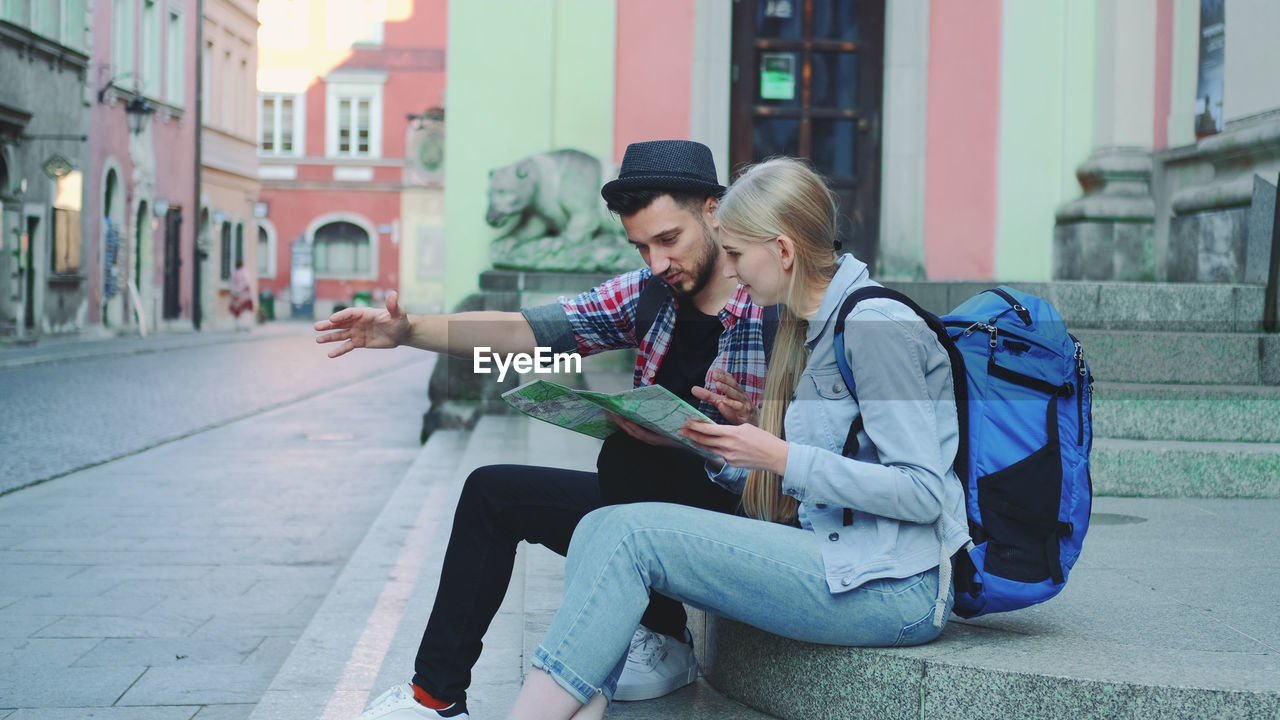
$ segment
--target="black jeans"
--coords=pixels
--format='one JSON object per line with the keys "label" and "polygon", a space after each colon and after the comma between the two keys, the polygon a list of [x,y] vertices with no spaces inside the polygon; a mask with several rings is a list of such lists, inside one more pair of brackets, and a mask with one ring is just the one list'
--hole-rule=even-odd
{"label": "black jeans", "polygon": [[[441,701],[464,703],[472,668],[481,653],[482,639],[506,594],[512,572],[516,547],[521,540],[541,544],[564,556],[574,530],[583,515],[606,504],[647,501],[673,502],[726,512],[736,509],[739,498],[707,480],[700,458],[683,451],[647,446],[622,435],[624,439],[607,441],[598,462],[599,474],[553,468],[515,465],[484,466],[468,476],[458,503],[435,602],[416,657],[414,683]],[[654,631],[680,636],[687,620],[683,604],[655,593],[642,623]]]}

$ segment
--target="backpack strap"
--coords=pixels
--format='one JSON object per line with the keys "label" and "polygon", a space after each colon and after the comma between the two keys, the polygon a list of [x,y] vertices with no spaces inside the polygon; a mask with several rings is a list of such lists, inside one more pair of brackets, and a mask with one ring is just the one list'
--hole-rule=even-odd
{"label": "backpack strap", "polygon": [[762,337],[766,359],[771,358],[773,348],[777,330],[779,323],[779,305],[762,306]]}
{"label": "backpack strap", "polygon": [[[856,305],[865,299],[880,298],[893,300],[907,306],[921,318],[935,334],[950,359],[957,410],[958,430],[958,446],[954,468],[963,485],[968,487],[968,399],[964,359],[939,318],[921,307],[905,294],[882,286],[868,286],[856,290],[845,299],[837,314],[834,335],[837,364],[851,395],[857,396],[855,381],[844,352],[845,321]],[[851,443],[856,453],[857,441],[852,437],[863,427],[860,413],[850,428],[850,437],[846,441],[846,450]]]}
{"label": "backpack strap", "polygon": [[637,347],[650,330],[656,321],[658,314],[661,310],[666,299],[670,296],[669,285],[658,278],[651,276],[650,281],[642,288],[637,302],[635,320],[636,339]]}

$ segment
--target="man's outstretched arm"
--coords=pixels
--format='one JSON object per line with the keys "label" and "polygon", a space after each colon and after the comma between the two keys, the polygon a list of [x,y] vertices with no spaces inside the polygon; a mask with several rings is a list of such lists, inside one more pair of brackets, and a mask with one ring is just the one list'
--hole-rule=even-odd
{"label": "man's outstretched arm", "polygon": [[316,343],[342,343],[328,352],[329,357],[336,358],[358,348],[391,348],[403,345],[455,355],[470,355],[477,346],[488,347],[495,353],[532,353],[537,345],[532,327],[521,313],[489,311],[460,313],[448,315],[409,315],[398,305],[398,293],[392,290],[387,296],[385,309],[369,308],[348,308],[335,313],[327,319],[315,323],[315,330],[324,334],[316,336]]}

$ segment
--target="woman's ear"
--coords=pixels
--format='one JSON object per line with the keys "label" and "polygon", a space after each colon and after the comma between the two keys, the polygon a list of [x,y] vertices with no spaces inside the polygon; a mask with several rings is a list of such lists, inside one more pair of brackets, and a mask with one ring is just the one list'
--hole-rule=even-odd
{"label": "woman's ear", "polygon": [[780,235],[776,239],[778,245],[781,264],[783,270],[789,270],[793,267],[795,260],[795,245],[793,240],[789,237],[785,235]]}

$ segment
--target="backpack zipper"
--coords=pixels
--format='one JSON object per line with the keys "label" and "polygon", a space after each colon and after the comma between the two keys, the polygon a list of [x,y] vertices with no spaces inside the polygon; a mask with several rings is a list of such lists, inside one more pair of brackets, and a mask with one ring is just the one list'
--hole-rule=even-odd
{"label": "backpack zipper", "polygon": [[986,290],[986,292],[990,292],[997,295],[1006,301],[1017,314],[1022,321],[1024,325],[1029,326],[1033,323],[1030,312],[1023,306],[1011,295],[1005,291],[997,287]]}
{"label": "backpack zipper", "polygon": [[1092,391],[1092,383],[1088,382],[1087,373],[1082,345],[1073,335],[1069,335],[1074,343],[1075,349],[1074,355],[1077,371],[1079,377],[1078,386],[1081,390],[1077,395],[1078,425],[1078,446],[1084,445],[1083,428],[1083,403],[1086,386],[1091,397]]}

